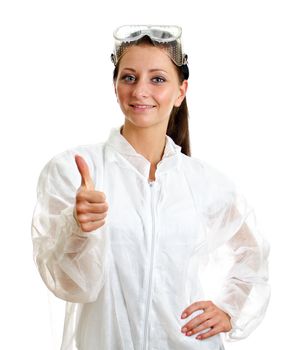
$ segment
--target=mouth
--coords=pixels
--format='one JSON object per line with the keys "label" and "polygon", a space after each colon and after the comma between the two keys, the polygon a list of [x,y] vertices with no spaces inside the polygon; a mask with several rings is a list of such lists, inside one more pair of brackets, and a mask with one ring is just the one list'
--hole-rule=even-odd
{"label": "mouth", "polygon": [[130,104],[129,106],[135,110],[143,111],[152,109],[156,107],[155,105],[138,104]]}

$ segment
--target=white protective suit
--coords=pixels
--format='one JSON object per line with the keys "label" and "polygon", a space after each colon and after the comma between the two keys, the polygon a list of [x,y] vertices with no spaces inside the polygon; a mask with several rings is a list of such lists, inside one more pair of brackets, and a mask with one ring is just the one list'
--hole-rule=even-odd
{"label": "white protective suit", "polygon": [[[183,154],[180,147],[167,135],[163,159],[158,163],[154,182],[149,181],[150,162],[137,152],[120,132],[120,127],[113,127],[107,141],[88,146],[81,146],[62,153],[51,160],[42,171],[38,184],[38,201],[33,215],[32,232],[35,258],[41,277],[49,289],[58,297],[67,301],[62,350],[224,350],[221,336],[217,335],[202,341],[181,334],[181,328],[195,313],[188,319],[181,319],[181,312],[192,303],[201,300],[211,300],[230,315],[233,328],[226,336],[227,340],[234,340],[246,337],[260,322],[265,314],[270,294],[267,282],[268,271],[267,262],[269,247],[256,227],[254,215],[243,196],[238,194],[233,183],[224,175],[203,161]],[[77,169],[74,158],[75,154],[82,155],[88,164],[97,191],[104,191],[109,208],[105,225],[90,233],[82,233],[73,216],[76,193],[81,183],[81,177]]]}

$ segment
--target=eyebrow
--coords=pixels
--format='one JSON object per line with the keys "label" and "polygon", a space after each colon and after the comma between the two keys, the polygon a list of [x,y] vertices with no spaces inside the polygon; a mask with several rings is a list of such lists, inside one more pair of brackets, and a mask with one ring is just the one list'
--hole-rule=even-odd
{"label": "eyebrow", "polygon": [[[167,73],[168,72],[163,69],[159,68],[153,68],[155,69],[150,69],[149,72],[153,72],[160,71]],[[132,68],[126,67],[122,69],[124,70],[128,70],[134,72],[136,72],[136,70]]]}

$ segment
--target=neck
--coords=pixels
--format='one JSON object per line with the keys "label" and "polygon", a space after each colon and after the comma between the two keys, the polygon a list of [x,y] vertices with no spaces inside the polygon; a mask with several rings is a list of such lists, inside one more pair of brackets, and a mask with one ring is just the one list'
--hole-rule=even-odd
{"label": "neck", "polygon": [[121,129],[121,133],[125,138],[133,147],[137,153],[142,154],[152,165],[157,165],[163,156],[166,140],[166,129],[161,131],[160,132],[159,126],[154,127],[142,128],[136,128],[129,126],[125,123]]}

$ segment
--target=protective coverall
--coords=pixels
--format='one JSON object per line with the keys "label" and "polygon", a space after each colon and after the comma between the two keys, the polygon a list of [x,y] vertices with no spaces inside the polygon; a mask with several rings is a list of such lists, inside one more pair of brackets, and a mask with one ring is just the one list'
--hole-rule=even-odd
{"label": "protective coverall", "polygon": [[[203,161],[183,154],[180,147],[167,135],[163,157],[157,165],[154,182],[149,181],[150,162],[137,152],[120,132],[120,127],[113,127],[106,142],[78,147],[61,153],[48,162],[41,173],[38,184],[38,199],[33,216],[32,231],[35,258],[41,277],[49,289],[58,297],[67,301],[62,350],[224,350],[222,338],[218,335],[201,341],[181,334],[181,328],[189,319],[181,319],[181,312],[192,303],[201,300],[211,300],[231,316],[232,330],[225,335],[228,340],[244,338],[259,324],[263,317],[269,300],[268,271],[267,267],[268,245],[257,228],[253,211],[228,177]],[[89,233],[82,232],[73,215],[76,193],[82,181],[74,160],[75,153],[81,155],[87,161],[95,186],[95,190],[104,192],[109,208],[105,225]]]}

